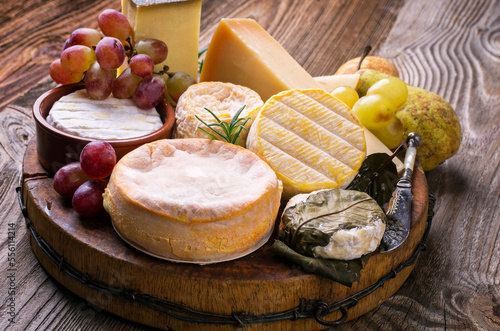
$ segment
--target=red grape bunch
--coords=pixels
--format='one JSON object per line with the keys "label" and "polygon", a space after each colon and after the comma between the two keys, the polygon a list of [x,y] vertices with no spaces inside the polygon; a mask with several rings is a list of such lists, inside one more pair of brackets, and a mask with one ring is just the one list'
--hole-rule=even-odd
{"label": "red grape bunch", "polygon": [[[167,82],[174,73],[167,73],[168,67],[155,74],[154,66],[166,60],[168,53],[168,47],[164,42],[156,39],[149,39],[139,40],[134,46],[132,41],[134,32],[132,26],[124,15],[115,9],[106,9],[99,14],[97,21],[100,31],[90,28],[80,28],[75,30],[65,42],[60,57],[51,64],[49,69],[50,75],[55,82],[63,85],[81,82],[83,80],[88,95],[91,99],[102,100],[112,95],[116,98],[133,98],[138,107],[145,109],[154,107],[164,98],[176,101],[177,96],[170,96],[167,90]],[[189,85],[197,82],[187,74],[179,72],[179,74],[190,77],[182,81],[182,85],[178,83],[172,89],[176,94],[179,89],[185,91]],[[117,69],[123,65],[128,60],[128,68],[122,71],[120,76],[116,77]]]}
{"label": "red grape bunch", "polygon": [[80,162],[69,163],[58,170],[54,176],[53,181],[54,190],[63,197],[72,199],[72,205],[74,210],[80,215],[86,217],[96,216],[104,210],[102,196],[107,185],[105,178],[110,175],[116,163],[116,153],[114,149],[108,142],[96,140],[89,143],[84,147],[80,155]]}

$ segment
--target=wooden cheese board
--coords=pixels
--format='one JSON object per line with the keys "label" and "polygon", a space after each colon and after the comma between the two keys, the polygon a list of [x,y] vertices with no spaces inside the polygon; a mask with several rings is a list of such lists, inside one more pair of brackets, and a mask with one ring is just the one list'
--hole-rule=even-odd
{"label": "wooden cheese board", "polygon": [[161,329],[232,330],[245,324],[246,329],[269,330],[319,330],[357,317],[375,308],[395,293],[410,275],[419,252],[425,247],[422,242],[428,228],[427,222],[429,199],[425,174],[418,164],[413,174],[413,192],[411,230],[408,239],[398,248],[390,252],[372,254],[361,273],[361,280],[349,287],[305,271],[274,254],[270,249],[275,235],[261,248],[248,256],[232,261],[207,265],[180,264],[157,259],[132,248],[117,235],[107,214],[90,219],[80,218],[71,207],[71,203],[57,195],[52,186],[52,179],[38,161],[35,137],[28,145],[24,157],[20,193],[21,202],[26,220],[28,234],[33,251],[43,267],[56,281],[93,305],[129,320]]}

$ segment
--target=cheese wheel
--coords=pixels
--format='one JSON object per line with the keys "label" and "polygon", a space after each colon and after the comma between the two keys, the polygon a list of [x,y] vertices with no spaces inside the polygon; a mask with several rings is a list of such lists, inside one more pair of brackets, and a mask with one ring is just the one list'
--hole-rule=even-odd
{"label": "cheese wheel", "polygon": [[255,154],[241,147],[220,141],[194,138],[160,140],[140,147],[124,156],[116,165],[104,194],[104,207],[111,216],[113,225],[120,236],[133,246],[151,255],[173,261],[204,264],[224,261],[240,257],[254,251],[266,242],[271,235],[280,204],[281,185],[272,169]]}
{"label": "cheese wheel", "polygon": [[292,90],[282,92],[269,99],[262,107],[250,130],[247,140],[247,148],[259,155],[274,169],[278,177],[283,183],[283,198],[286,200],[299,193],[309,193],[320,189],[333,188],[345,188],[356,175],[365,157],[366,148],[363,127],[357,118],[347,106],[325,91],[318,89]]}
{"label": "cheese wheel", "polygon": [[163,123],[158,112],[154,107],[146,110],[140,108],[130,99],[118,99],[111,96],[103,100],[95,100],[89,98],[85,89],[81,89],[64,96],[54,103],[47,117],[47,122],[57,129],[70,134],[86,138],[95,139],[126,139],[138,137],[154,132],[162,127]]}
{"label": "cheese wheel", "polygon": [[[299,249],[301,253],[323,259],[352,260],[373,252],[378,248],[386,228],[386,215],[374,199],[364,192],[336,189],[314,191],[308,194],[299,194],[291,198],[285,207],[281,217],[279,236],[286,239],[288,244],[293,244],[292,248]],[[294,237],[306,238],[303,233],[313,233],[318,237],[316,246],[309,240],[304,240],[308,244],[286,237],[288,233],[293,233]]]}
{"label": "cheese wheel", "polygon": [[[250,127],[260,108],[263,104],[262,100],[256,92],[246,87],[230,83],[214,82],[205,82],[192,85],[182,94],[178,101],[175,114],[176,120],[176,126],[173,133],[173,138],[209,138],[204,132],[198,129],[200,127],[212,134],[216,135],[195,116],[197,116],[207,124],[216,123],[216,119],[204,108],[208,108],[211,111],[221,120],[229,124],[235,115],[243,106],[245,107],[239,116],[242,119],[250,117],[245,126],[247,130],[241,130],[237,143],[245,148],[246,138]],[[222,132],[221,128],[214,127],[218,132]]]}

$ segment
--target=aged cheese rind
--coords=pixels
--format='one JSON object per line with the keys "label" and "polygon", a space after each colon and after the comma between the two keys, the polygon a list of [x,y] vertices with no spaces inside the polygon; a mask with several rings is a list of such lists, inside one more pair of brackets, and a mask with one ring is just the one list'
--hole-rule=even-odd
{"label": "aged cheese rind", "polygon": [[159,114],[155,108],[144,110],[137,107],[133,101],[129,99],[118,99],[111,97],[101,100],[90,100],[85,90],[81,89],[62,97],[54,103],[47,117],[47,122],[57,129],[70,134],[86,138],[99,139],[124,139],[142,136],[153,132],[161,128],[163,124]]}
{"label": "aged cheese rind", "polygon": [[321,90],[290,90],[278,94],[267,101],[262,108],[250,130],[247,140],[247,148],[259,155],[274,169],[278,177],[283,183],[283,198],[288,199],[296,194],[311,192],[320,189],[345,187],[353,179],[360,167],[365,155],[365,141],[363,129],[357,118],[348,107],[329,94]]}
{"label": "aged cheese rind", "polygon": [[144,145],[123,157],[115,167],[104,195],[104,204],[119,234],[132,244],[156,256],[180,262],[211,263],[236,258],[249,253],[264,244],[272,232],[280,204],[281,186],[273,170],[257,156],[244,148],[219,141],[192,138],[162,140]]}
{"label": "aged cheese rind", "polygon": [[126,0],[122,0],[122,11],[131,24],[134,30],[134,41],[150,38],[158,39],[166,43],[168,48],[168,55],[166,60],[162,63],[155,66],[155,71],[161,70],[165,64],[169,67],[169,71],[174,72],[181,71],[187,73],[196,79],[198,76],[198,64],[199,36],[202,0],[184,0],[176,1],[154,0],[148,1]]}
{"label": "aged cheese rind", "polygon": [[214,34],[207,51],[199,81],[217,81],[228,82],[248,87],[256,91],[261,97],[265,101],[272,96],[284,90],[306,88],[320,88],[319,84],[301,67],[279,43],[254,20],[250,19],[222,19]]}
{"label": "aged cheese rind", "polygon": [[[180,97],[175,111],[176,125],[173,134],[174,138],[209,138],[204,132],[198,129],[200,127],[206,131],[216,135],[197,118],[199,118],[208,124],[216,123],[216,119],[206,110],[206,108],[213,112],[220,120],[229,124],[232,120],[237,112],[244,106],[243,110],[238,117],[242,119],[251,118],[245,123],[246,130],[242,129],[238,137],[237,143],[241,146],[245,147],[247,134],[263,102],[259,95],[254,91],[246,87],[230,83],[216,82],[204,82],[192,85]],[[216,127],[212,127],[217,131],[222,133],[222,129]]]}

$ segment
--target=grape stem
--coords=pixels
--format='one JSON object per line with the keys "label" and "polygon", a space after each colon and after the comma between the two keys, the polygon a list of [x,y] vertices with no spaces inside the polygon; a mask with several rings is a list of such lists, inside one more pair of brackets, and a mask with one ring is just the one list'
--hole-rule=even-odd
{"label": "grape stem", "polygon": [[137,54],[135,50],[132,45],[132,43],[130,37],[127,37],[125,41],[126,41],[127,44],[124,45],[124,48],[129,62],[130,60],[133,56]]}
{"label": "grape stem", "polygon": [[162,70],[161,70],[157,72],[153,72],[153,74],[156,74],[161,76],[166,74],[171,78],[174,74],[173,72],[169,72],[169,66],[165,65]]}

